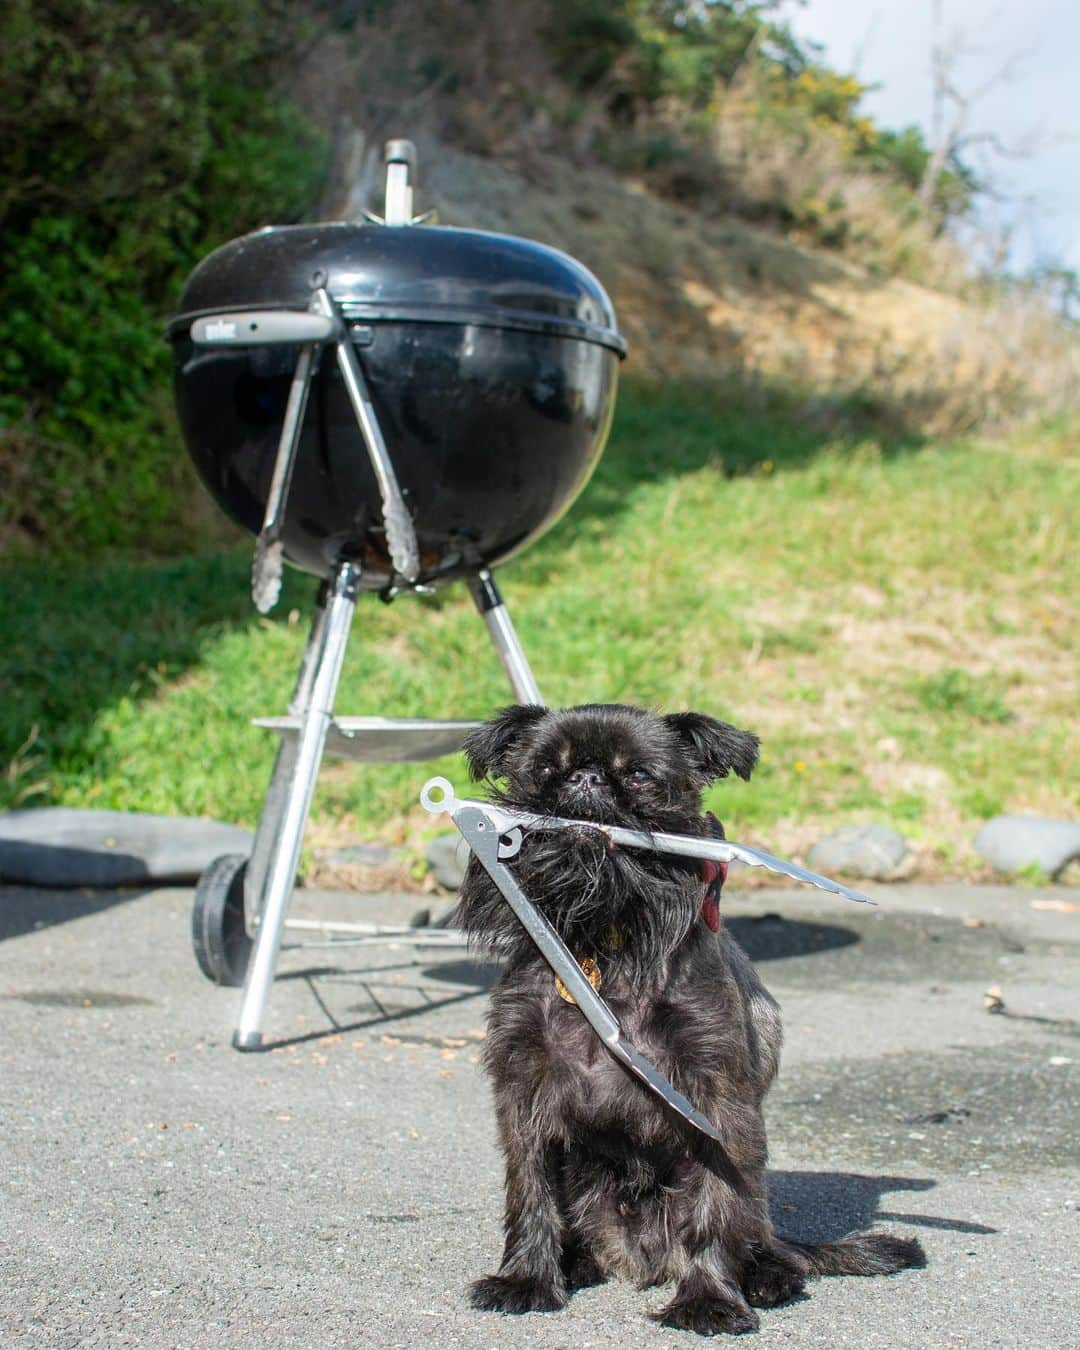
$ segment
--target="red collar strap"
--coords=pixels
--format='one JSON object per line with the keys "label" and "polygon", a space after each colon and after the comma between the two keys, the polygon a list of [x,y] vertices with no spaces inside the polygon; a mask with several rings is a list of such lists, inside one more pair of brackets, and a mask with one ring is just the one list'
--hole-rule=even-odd
{"label": "red collar strap", "polygon": [[[701,868],[704,885],[704,892],[702,904],[702,917],[712,932],[718,932],[720,927],[719,903],[722,889],[727,877],[728,864],[707,859],[701,859]],[[721,839],[725,838],[723,826],[713,813],[709,812],[705,814],[712,834]]]}

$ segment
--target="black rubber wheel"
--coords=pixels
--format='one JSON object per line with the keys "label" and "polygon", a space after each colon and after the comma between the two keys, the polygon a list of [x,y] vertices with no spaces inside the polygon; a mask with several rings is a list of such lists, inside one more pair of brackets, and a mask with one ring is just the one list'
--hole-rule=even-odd
{"label": "black rubber wheel", "polygon": [[196,888],[192,917],[192,944],[199,967],[208,980],[219,985],[235,987],[243,985],[253,943],[245,930],[243,890],[248,859],[242,855],[225,855],[214,859],[201,875]]}

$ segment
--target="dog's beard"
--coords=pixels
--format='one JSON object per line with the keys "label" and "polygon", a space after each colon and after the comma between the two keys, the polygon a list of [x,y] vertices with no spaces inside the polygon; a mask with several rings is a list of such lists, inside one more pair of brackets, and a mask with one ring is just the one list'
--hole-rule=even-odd
{"label": "dog's beard", "polygon": [[[605,964],[615,961],[635,986],[648,982],[650,975],[659,973],[668,956],[683,943],[700,914],[702,886],[699,864],[694,860],[616,847],[600,831],[583,824],[579,829],[526,828],[520,852],[510,864],[527,897],[551,923],[578,960],[590,955]],[[535,947],[495,886],[474,860],[463,888],[459,917],[473,941],[510,960],[536,959]],[[671,808],[659,814],[621,811],[613,804],[608,812],[598,808],[595,819],[649,832],[705,833],[705,823],[698,814]],[[522,794],[520,790],[497,792],[500,803],[535,815],[563,814],[541,795]]]}

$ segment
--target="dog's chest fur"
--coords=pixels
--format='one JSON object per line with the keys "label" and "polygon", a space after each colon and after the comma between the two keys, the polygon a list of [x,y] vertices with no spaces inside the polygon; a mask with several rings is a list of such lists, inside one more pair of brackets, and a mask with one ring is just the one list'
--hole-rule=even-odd
{"label": "dog's chest fur", "polygon": [[[720,1104],[718,1096],[759,1103],[775,1073],[780,1041],[779,1012],[740,950],[724,930],[715,935],[702,924],[647,982],[632,984],[621,972],[617,955],[601,961],[602,993],[629,1041],[703,1111]],[[539,960],[512,964],[493,993],[485,1055],[486,1066],[498,1083],[523,1089],[544,1135],[555,1138],[571,1136],[580,1122],[618,1130],[640,1143],[671,1137],[671,1118],[659,1102],[614,1060],[576,1006],[559,995],[549,966]]]}

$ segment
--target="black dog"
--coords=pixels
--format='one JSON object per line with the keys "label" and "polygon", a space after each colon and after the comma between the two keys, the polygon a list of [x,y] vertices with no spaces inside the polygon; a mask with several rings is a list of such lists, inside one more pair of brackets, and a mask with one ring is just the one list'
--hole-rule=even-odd
{"label": "black dog", "polygon": [[[560,1309],[574,1290],[618,1274],[644,1287],[676,1280],[675,1295],[655,1317],[663,1324],[707,1334],[750,1331],[759,1323],[753,1307],[771,1307],[800,1295],[808,1276],[885,1274],[926,1263],[919,1242],[864,1232],[818,1246],[784,1240],[771,1229],[766,1194],[766,1137],[760,1104],[776,1071],[781,1039],[780,1012],[745,956],[704,902],[702,871],[696,860],[609,847],[600,833],[585,828],[572,834],[530,830],[513,865],[523,888],[594,978],[630,1040],[714,1123],[724,1139],[720,1148],[652,1096],[608,1054],[474,858],[466,876],[458,915],[472,938],[506,958],[505,969],[493,993],[485,1051],[506,1165],[505,1248],[500,1271],[473,1284],[473,1306],[508,1313]],[[469,736],[465,747],[473,776],[505,779],[497,800],[521,810],[699,836],[710,829],[700,810],[700,789],[731,771],[747,779],[757,759],[757,737],[700,714],[659,715],[616,705],[589,705],[558,712],[535,706],[512,706]]]}

